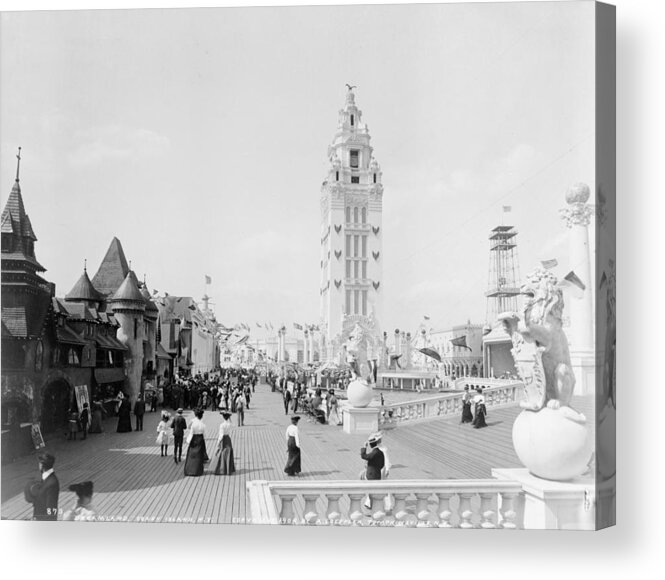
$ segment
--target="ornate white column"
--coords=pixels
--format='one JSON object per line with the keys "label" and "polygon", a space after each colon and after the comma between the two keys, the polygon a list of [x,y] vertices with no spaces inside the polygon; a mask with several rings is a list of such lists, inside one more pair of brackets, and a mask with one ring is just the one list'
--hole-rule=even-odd
{"label": "ornate white column", "polygon": [[568,332],[572,364],[576,379],[576,394],[585,395],[594,392],[595,359],[594,344],[594,290],[592,276],[592,253],[589,242],[589,227],[594,211],[593,206],[589,205],[590,189],[585,183],[576,183],[567,192],[565,197],[568,207],[561,210],[562,218],[569,230],[570,267],[585,286],[583,291],[569,298],[567,304],[570,314],[570,325]]}

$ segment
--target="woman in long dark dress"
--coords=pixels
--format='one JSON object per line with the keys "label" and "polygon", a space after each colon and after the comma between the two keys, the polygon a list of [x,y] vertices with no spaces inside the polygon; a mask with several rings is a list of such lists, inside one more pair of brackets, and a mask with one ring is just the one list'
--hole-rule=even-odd
{"label": "woman in long dark dress", "polygon": [[188,446],[184,470],[184,476],[201,476],[204,472],[204,461],[206,460],[205,439],[205,426],[202,421],[203,413],[202,409],[195,409],[195,418],[190,426],[190,431],[188,437]]}
{"label": "woman in long dark dress", "polygon": [[291,419],[292,423],[286,430],[287,449],[288,457],[284,472],[291,476],[299,474],[301,471],[301,453],[298,429],[297,425],[300,418],[299,416],[293,416]]}
{"label": "woman in long dark dress", "polygon": [[233,448],[230,436],[232,424],[230,420],[231,413],[225,410],[221,412],[224,419],[220,425],[218,443],[217,448],[212,463],[215,475],[232,475],[235,471]]}
{"label": "woman in long dark dress", "polygon": [[117,433],[132,432],[131,421],[131,405],[128,397],[124,397],[120,405],[118,413]]}
{"label": "woman in long dark dress", "polygon": [[103,433],[103,426],[102,421],[104,417],[107,414],[103,407],[102,403],[98,401],[94,401],[92,409],[92,418],[91,425],[87,433]]}
{"label": "woman in long dark dress", "polygon": [[473,422],[473,415],[471,410],[472,398],[471,394],[469,391],[469,387],[465,385],[465,390],[464,394],[462,398],[462,412],[461,423],[469,423]]}
{"label": "woman in long dark dress", "polygon": [[485,398],[482,393],[482,389],[477,389],[477,394],[473,399],[475,406],[475,410],[473,422],[473,427],[477,429],[480,428],[487,427],[487,424],[485,420],[486,414]]}

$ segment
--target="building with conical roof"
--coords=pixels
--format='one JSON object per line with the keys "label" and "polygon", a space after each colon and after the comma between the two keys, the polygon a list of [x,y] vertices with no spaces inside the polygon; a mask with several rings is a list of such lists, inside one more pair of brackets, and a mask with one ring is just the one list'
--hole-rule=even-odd
{"label": "building with conical roof", "polygon": [[106,254],[92,280],[93,286],[101,293],[106,296],[110,296],[116,292],[127,276],[130,270],[123,248],[118,238],[114,237],[111,242]]}
{"label": "building with conical roof", "polygon": [[[55,287],[40,275],[45,269],[37,260],[35,254],[35,243],[37,239],[25,208],[20,185],[20,151],[19,147],[16,178],[0,218],[1,228],[2,361],[2,403],[3,447],[6,432],[17,438],[11,448],[10,455],[21,450],[21,440],[30,450],[30,425],[39,422],[42,403],[41,390],[48,373],[55,337],[54,321],[51,301]],[[3,453],[3,461],[10,458]]]}
{"label": "building with conical roof", "polygon": [[85,267],[81,276],[74,286],[65,296],[65,300],[69,302],[84,302],[92,305],[103,301],[105,297],[95,289],[87,273],[87,269]]}

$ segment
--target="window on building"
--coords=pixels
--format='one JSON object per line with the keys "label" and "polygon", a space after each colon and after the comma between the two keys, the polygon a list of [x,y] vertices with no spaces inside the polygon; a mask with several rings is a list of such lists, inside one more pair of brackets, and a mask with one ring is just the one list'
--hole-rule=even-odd
{"label": "window on building", "polygon": [[134,339],[137,339],[138,337],[138,319],[134,319]]}
{"label": "window on building", "polygon": [[352,176],[351,179],[351,183],[354,184],[359,184],[359,176]]}
{"label": "window on building", "polygon": [[359,253],[359,237],[361,236],[355,235],[353,236],[354,240],[354,250],[353,255],[354,257],[358,257]]}
{"label": "window on building", "polygon": [[350,116],[350,122],[351,126],[354,126],[354,116],[352,113]]}
{"label": "window on building", "polygon": [[13,239],[10,233],[3,233],[1,239],[2,252],[13,252]]}
{"label": "window on building", "polygon": [[362,238],[362,255],[361,253],[362,258],[366,258],[367,256],[367,236],[363,235]]}
{"label": "window on building", "polygon": [[353,168],[358,168],[359,166],[359,151],[357,150],[350,150],[350,167]]}
{"label": "window on building", "polygon": [[362,315],[367,315],[367,291],[363,289],[362,294]]}
{"label": "window on building", "polygon": [[363,207],[361,211],[361,220],[362,224],[364,224],[366,223],[367,211],[365,207]]}
{"label": "window on building", "polygon": [[362,263],[362,278],[365,279],[367,278],[367,263],[368,262],[364,261]]}
{"label": "window on building", "polygon": [[351,292],[350,290],[346,290],[345,303],[345,313],[349,315],[352,311],[351,310]]}
{"label": "window on building", "polygon": [[336,181],[339,181],[339,171],[336,171]]}
{"label": "window on building", "polygon": [[354,290],[354,314],[359,314],[360,306],[360,299],[359,301],[360,295],[360,291],[358,290]]}
{"label": "window on building", "polygon": [[351,260],[347,259],[346,262],[346,277],[347,279],[351,277]]}
{"label": "window on building", "polygon": [[351,208],[347,206],[346,209],[346,222],[349,223],[351,222]]}
{"label": "window on building", "polygon": [[373,175],[373,183],[376,183],[377,181],[377,175],[375,172]]}
{"label": "window on building", "polygon": [[354,278],[356,278],[356,280],[359,276],[359,263],[356,259],[354,262]]}
{"label": "window on building", "polygon": [[351,235],[347,234],[346,237],[346,255],[349,256],[350,256],[351,252]]}
{"label": "window on building", "polygon": [[75,349],[73,348],[69,348],[68,353],[68,364],[71,366],[78,366],[80,365],[80,361],[79,356]]}
{"label": "window on building", "polygon": [[358,224],[359,222],[359,209],[360,208],[356,207],[354,209],[354,221],[353,219],[354,224]]}

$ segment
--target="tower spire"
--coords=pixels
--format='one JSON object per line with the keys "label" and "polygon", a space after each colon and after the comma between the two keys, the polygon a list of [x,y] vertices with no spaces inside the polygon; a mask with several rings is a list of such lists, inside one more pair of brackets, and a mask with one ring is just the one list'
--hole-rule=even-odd
{"label": "tower spire", "polygon": [[84,259],[84,272],[87,272],[87,259]]}
{"label": "tower spire", "polygon": [[21,150],[22,148],[20,146],[18,147],[17,162],[16,178],[15,181],[19,183],[20,162],[21,158]]}

